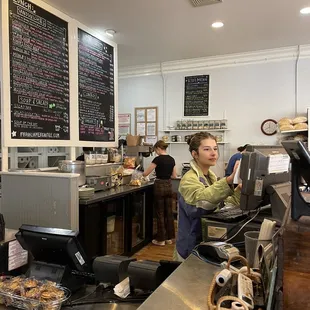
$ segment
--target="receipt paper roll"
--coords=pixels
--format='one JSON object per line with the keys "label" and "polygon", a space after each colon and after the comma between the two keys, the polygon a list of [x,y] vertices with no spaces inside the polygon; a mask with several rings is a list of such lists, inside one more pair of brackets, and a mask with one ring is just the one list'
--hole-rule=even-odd
{"label": "receipt paper roll", "polygon": [[216,280],[216,282],[218,286],[222,287],[230,280],[231,276],[232,276],[231,271],[227,270],[229,269],[224,269],[217,275]]}

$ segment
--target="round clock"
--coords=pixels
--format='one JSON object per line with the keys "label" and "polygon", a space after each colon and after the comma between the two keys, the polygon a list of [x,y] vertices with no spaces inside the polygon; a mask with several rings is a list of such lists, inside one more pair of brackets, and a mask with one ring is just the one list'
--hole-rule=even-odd
{"label": "round clock", "polygon": [[264,134],[269,136],[273,135],[277,133],[277,121],[276,121],[272,119],[267,119],[263,121],[261,125],[261,130]]}

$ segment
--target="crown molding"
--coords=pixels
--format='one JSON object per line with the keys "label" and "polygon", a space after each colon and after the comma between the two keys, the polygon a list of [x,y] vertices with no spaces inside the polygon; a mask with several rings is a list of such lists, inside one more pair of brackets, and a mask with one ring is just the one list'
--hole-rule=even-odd
{"label": "crown molding", "polygon": [[119,78],[128,78],[144,76],[156,75],[160,75],[161,73],[161,65],[159,64],[152,64],[150,65],[145,65],[128,67],[120,68],[119,71]]}
{"label": "crown molding", "polygon": [[[193,71],[217,68],[263,63],[283,61],[296,59],[298,55],[298,46],[293,46],[291,47],[279,48],[242,53],[199,58],[175,61],[164,62],[161,64],[157,64],[119,68],[119,78],[127,78],[143,76],[166,74],[177,72]],[[300,58],[310,58],[310,44],[306,45],[300,45]]]}

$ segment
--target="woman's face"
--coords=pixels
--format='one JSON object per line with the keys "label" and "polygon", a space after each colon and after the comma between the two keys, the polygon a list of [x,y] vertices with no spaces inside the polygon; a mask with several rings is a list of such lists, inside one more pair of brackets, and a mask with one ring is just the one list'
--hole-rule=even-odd
{"label": "woman's face", "polygon": [[219,156],[218,153],[218,147],[216,141],[213,139],[205,139],[203,140],[202,140],[198,149],[198,154],[195,152],[193,152],[194,157],[201,165],[208,166],[215,166]]}

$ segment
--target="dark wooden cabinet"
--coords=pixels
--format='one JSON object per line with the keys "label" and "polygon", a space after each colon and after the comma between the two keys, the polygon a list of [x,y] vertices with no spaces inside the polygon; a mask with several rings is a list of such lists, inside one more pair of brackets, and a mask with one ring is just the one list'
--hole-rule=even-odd
{"label": "dark wooden cabinet", "polygon": [[133,191],[127,191],[114,197],[106,195],[102,201],[86,204],[80,204],[79,221],[80,225],[79,238],[90,260],[98,256],[109,254],[125,255],[130,256],[138,251],[152,240],[153,228],[153,186],[146,187],[141,187],[138,191],[136,187]]}

